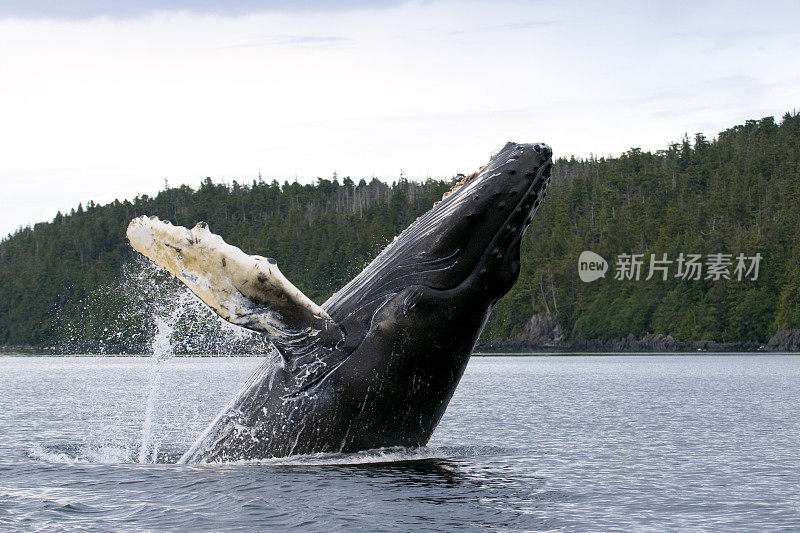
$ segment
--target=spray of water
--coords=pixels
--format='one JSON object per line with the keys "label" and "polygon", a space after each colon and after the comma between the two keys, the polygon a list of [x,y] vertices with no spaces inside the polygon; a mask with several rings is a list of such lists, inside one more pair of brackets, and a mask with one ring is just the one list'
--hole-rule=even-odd
{"label": "spray of water", "polygon": [[161,442],[154,428],[154,414],[157,404],[157,397],[165,362],[175,354],[172,344],[172,337],[177,322],[186,305],[193,301],[186,292],[179,294],[177,302],[166,314],[153,315],[156,331],[152,344],[152,361],[149,378],[148,394],[141,433],[141,441],[138,456],[138,463],[156,463]]}
{"label": "spray of water", "polygon": [[242,351],[259,351],[259,346],[266,346],[262,336],[233,325],[221,319],[185,287],[148,262],[127,271],[125,291],[131,299],[137,299],[133,312],[145,310],[152,326],[153,334],[150,343],[150,354],[152,361],[148,377],[148,391],[140,436],[138,463],[157,463],[162,436],[166,429],[163,423],[166,414],[159,409],[159,398],[161,382],[169,360],[179,349],[181,353],[236,353]]}
{"label": "spray of water", "polygon": [[57,310],[53,326],[54,330],[62,332],[62,338],[58,349],[60,353],[98,353],[103,354],[126,353],[152,354],[156,347],[157,337],[164,332],[159,327],[159,320],[168,322],[168,340],[174,354],[265,354],[271,350],[263,335],[241,328],[221,319],[169,274],[141,256],[123,266],[117,279],[113,282],[96,288],[77,303],[78,309]]}
{"label": "spray of water", "polygon": [[221,319],[185,287],[166,272],[141,256],[121,268],[120,274],[114,282],[96,288],[79,302],[79,312],[73,309],[57,314],[55,327],[64,334],[58,350],[62,353],[136,353],[150,355],[151,363],[142,384],[147,391],[138,442],[130,443],[131,459],[143,463],[156,463],[162,442],[168,431],[167,422],[170,413],[165,411],[163,397],[168,391],[161,390],[169,367],[169,360],[176,355],[212,354],[220,355],[269,353],[270,347],[263,335],[246,330]]}

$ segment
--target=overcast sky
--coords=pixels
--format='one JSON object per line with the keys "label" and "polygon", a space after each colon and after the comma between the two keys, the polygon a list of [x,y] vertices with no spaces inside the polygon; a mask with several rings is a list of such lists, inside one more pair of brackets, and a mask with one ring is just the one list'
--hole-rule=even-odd
{"label": "overcast sky", "polygon": [[396,180],[402,168],[409,178],[444,177],[474,170],[508,140],[548,142],[558,155],[618,154],[634,145],[652,151],[699,131],[712,138],[718,131],[748,119],[784,113],[800,105],[800,10],[798,2],[519,2],[199,1],[90,1],[32,0],[0,4],[0,235],[92,200],[100,203],[157,192],[165,183],[197,185],[207,175],[215,181],[252,181],[260,171],[264,179],[308,181],[333,175]]}

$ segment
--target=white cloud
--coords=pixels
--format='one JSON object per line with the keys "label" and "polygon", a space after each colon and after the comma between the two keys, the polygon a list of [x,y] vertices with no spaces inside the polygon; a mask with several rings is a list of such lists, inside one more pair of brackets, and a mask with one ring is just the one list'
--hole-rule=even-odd
{"label": "white cloud", "polygon": [[395,179],[403,167],[409,177],[442,177],[472,170],[485,162],[492,150],[509,140],[549,142],[559,155],[616,154],[634,145],[653,150],[696,130],[713,136],[718,130],[749,118],[781,113],[796,106],[800,77],[785,62],[800,52],[791,4],[759,6],[759,17],[739,17],[746,4],[631,5],[599,3],[407,3],[387,9],[313,13],[288,11],[227,17],[170,12],[138,18],[65,21],[34,19],[0,19],[0,185],[2,189],[1,234],[91,199],[100,202],[158,191],[164,179],[196,185],[202,178],[252,180],[260,168],[265,178],[305,180],[332,174]]}

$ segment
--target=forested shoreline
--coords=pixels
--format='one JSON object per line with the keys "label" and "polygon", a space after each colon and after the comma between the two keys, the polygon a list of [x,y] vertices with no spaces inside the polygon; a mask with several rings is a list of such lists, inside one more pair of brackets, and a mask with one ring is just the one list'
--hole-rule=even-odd
{"label": "forested shoreline", "polygon": [[[556,160],[551,190],[523,240],[521,277],[509,294],[498,303],[481,337],[481,347],[492,349],[681,350],[726,348],[791,350],[800,348],[800,116],[794,112],[777,121],[770,117],[729,128],[710,141],[699,135],[653,153],[634,148],[618,157]],[[161,286],[176,290],[169,279],[140,265],[124,237],[129,219],[147,213],[188,227],[203,219],[228,242],[252,253],[276,258],[286,277],[320,304],[364,267],[402,229],[431,206],[457,180],[395,181],[341,179],[334,177],[307,184],[255,181],[220,184],[206,178],[197,189],[186,186],[167,188],[157,194],[101,206],[91,203],[9,235],[0,242],[0,345],[83,352],[134,352],[146,350],[157,328],[144,310]],[[613,259],[623,254],[676,258],[679,254],[763,256],[758,279],[685,279],[671,275],[666,279],[615,279]],[[604,278],[587,284],[578,278],[577,257],[588,249],[609,260],[610,269]],[[213,352],[231,349],[229,344],[209,345],[199,342],[185,344],[185,351]]]}

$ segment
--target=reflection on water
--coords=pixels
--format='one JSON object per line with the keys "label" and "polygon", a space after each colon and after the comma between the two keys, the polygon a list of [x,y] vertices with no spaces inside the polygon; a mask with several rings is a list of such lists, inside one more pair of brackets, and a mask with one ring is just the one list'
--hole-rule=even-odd
{"label": "reflection on water", "polygon": [[[474,529],[538,530],[793,529],[800,521],[798,502],[800,479],[800,358],[791,356],[681,357],[580,357],[474,358],[430,446],[420,449],[393,448],[350,454],[322,454],[222,465],[172,465],[259,362],[254,359],[169,359],[161,362],[160,385],[152,399],[147,378],[152,363],[146,358],[0,358],[0,526],[137,530],[195,530],[297,528],[305,530]],[[157,464],[138,464],[142,425],[150,396],[152,442],[159,442]]]}

